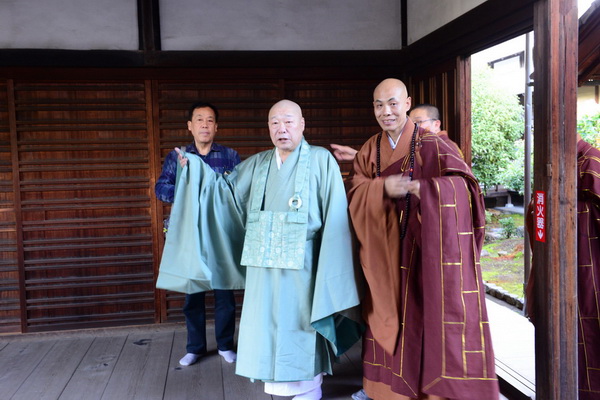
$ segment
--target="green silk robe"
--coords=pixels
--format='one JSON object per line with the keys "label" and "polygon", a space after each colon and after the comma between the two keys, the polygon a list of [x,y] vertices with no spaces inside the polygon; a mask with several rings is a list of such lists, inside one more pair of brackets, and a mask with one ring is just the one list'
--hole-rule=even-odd
{"label": "green silk robe", "polygon": [[[333,359],[349,349],[360,337],[359,295],[357,286],[345,190],[337,163],[326,149],[310,146],[303,140],[301,145],[290,155],[278,171],[274,150],[265,151],[249,158],[237,166],[229,177],[215,173],[198,158],[188,154],[188,164],[179,175],[169,231],[161,264],[174,263],[189,263],[201,275],[198,290],[238,288],[245,275],[245,292],[239,331],[236,373],[254,379],[278,382],[311,380],[321,372],[332,373],[331,366]],[[246,235],[248,216],[252,213],[253,199],[259,199],[259,210],[284,213],[306,212],[303,264],[289,267],[245,266],[245,271],[239,264],[244,252],[256,251],[262,241]],[[266,231],[273,236],[266,264],[289,258],[279,253],[286,250],[286,230],[280,231]],[[296,175],[304,167],[300,196],[302,204],[299,210],[291,209],[290,200],[298,190]],[[301,149],[308,150],[308,159],[301,160]],[[186,202],[184,211],[180,212],[178,202]],[[215,259],[222,256],[228,257],[225,263]],[[244,248],[244,236],[248,247]],[[277,239],[282,246],[276,246]]]}

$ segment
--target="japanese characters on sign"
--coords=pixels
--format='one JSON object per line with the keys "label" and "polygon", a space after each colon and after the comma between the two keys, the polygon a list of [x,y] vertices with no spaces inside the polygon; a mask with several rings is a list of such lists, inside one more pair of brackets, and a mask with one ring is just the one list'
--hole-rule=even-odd
{"label": "japanese characters on sign", "polygon": [[545,229],[546,225],[545,223],[546,219],[546,212],[545,191],[536,191],[535,194],[535,238],[537,241],[544,242],[546,241]]}

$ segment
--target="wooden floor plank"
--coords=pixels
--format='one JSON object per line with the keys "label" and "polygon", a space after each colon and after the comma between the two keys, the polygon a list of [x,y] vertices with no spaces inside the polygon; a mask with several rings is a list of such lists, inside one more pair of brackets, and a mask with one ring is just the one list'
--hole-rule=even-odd
{"label": "wooden floor plank", "polygon": [[165,360],[169,359],[171,354],[174,331],[160,331],[156,332],[136,333],[128,336],[121,352],[102,398],[103,400],[128,399],[151,400],[155,399],[162,400],[167,374],[168,366]]}
{"label": "wooden floor plank", "polygon": [[[289,400],[290,397],[272,396],[264,393],[264,384],[235,374],[235,364],[226,363],[217,353],[213,324],[207,327],[208,354],[193,366],[183,367],[177,363],[185,353],[186,331],[184,324],[174,324],[170,326],[156,326],[62,332],[39,335],[24,335],[0,340],[0,400],[9,399],[16,393],[18,400],[30,395],[29,399],[68,400],[80,399],[91,400],[173,399],[240,400]],[[334,366],[334,375],[324,377],[323,400],[349,400],[352,393],[360,388],[362,364],[360,360],[360,343],[345,354]],[[39,392],[44,385],[50,388],[43,397]],[[82,340],[90,340],[86,348]],[[33,388],[24,388],[33,382]],[[57,393],[59,387],[63,387],[62,393]]]}
{"label": "wooden floor plank", "polygon": [[93,338],[87,337],[56,341],[55,343],[13,396],[11,400],[54,400],[58,398],[73,375],[74,372],[93,341]]}
{"label": "wooden floor plank", "polygon": [[0,351],[0,392],[3,399],[9,399],[14,395],[36,367],[55,344],[57,341],[22,342],[18,341],[16,342],[11,342]]}
{"label": "wooden floor plank", "polygon": [[235,400],[239,399],[258,400],[270,400],[272,397],[264,392],[264,383],[259,381],[253,382],[248,378],[240,376],[235,374],[235,363],[228,363],[220,357],[221,366],[223,373],[224,400]]}
{"label": "wooden floor plank", "polygon": [[198,398],[198,394],[201,389],[197,380],[198,371],[193,366],[187,367],[180,366],[178,362],[181,357],[185,355],[186,334],[186,330],[179,330],[174,333],[173,347],[169,362],[167,380],[165,388],[164,398],[167,399],[171,398],[176,399],[193,399]]}
{"label": "wooden floor plank", "polygon": [[58,400],[80,400],[85,393],[85,400],[97,400],[101,399],[115,366],[127,338],[127,334],[118,336],[104,337],[96,337],[69,382],[60,396]]}
{"label": "wooden floor plank", "polygon": [[179,365],[178,361],[185,353],[185,346],[187,338],[186,330],[182,330],[175,333],[173,349],[170,359],[168,371],[168,377],[164,397],[166,399],[223,399],[222,386],[222,375],[218,358],[220,358],[216,353],[216,346],[211,345],[210,334],[208,336],[208,348],[213,349],[206,355],[201,358],[197,363],[190,366],[183,366]]}

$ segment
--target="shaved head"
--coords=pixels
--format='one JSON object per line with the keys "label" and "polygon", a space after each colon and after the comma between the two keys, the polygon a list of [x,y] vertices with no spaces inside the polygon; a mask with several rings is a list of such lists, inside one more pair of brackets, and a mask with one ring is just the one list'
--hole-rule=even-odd
{"label": "shaved head", "polygon": [[393,78],[389,78],[382,81],[375,89],[373,93],[373,103],[375,116],[383,131],[387,132],[394,140],[399,137],[407,119],[407,113],[411,106],[411,100],[408,96],[407,90],[405,84],[400,80]]}
{"label": "shaved head", "polygon": [[290,100],[283,99],[272,106],[269,112],[269,120],[273,114],[276,114],[283,110],[288,113],[293,113],[302,119],[302,111],[300,106],[296,103]]}
{"label": "shaved head", "polygon": [[384,91],[386,92],[391,90],[403,93],[404,97],[408,97],[407,89],[405,84],[401,80],[393,78],[387,78],[378,84],[374,91],[374,101],[378,99],[375,96],[378,91]]}

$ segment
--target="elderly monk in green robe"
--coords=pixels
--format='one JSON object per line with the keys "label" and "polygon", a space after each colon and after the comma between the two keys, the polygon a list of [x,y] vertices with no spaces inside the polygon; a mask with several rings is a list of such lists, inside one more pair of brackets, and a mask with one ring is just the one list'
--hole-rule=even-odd
{"label": "elderly monk in green robe", "polygon": [[485,216],[483,198],[476,179],[456,148],[435,133],[424,131],[406,116],[412,103],[403,82],[396,79],[385,79],[374,90],[374,112],[382,131],[369,139],[355,156],[353,167],[354,173],[349,182],[349,209],[359,244],[361,263],[368,286],[363,303],[363,315],[367,323],[367,330],[363,339],[363,383],[367,396],[377,400],[436,399],[491,400],[499,397],[490,332],[485,303],[485,292],[479,262],[480,252],[483,244]]}
{"label": "elderly monk in green robe", "polygon": [[[321,399],[322,374],[332,374],[332,361],[352,346],[361,335],[360,314],[356,311],[359,303],[345,190],[339,168],[334,158],[326,149],[309,145],[303,137],[305,122],[299,105],[289,100],[282,100],[274,105],[269,112],[268,124],[274,148],[252,156],[240,164],[227,176],[216,173],[193,155],[181,153],[175,200],[161,265],[193,265],[199,275],[188,290],[233,289],[246,286],[239,331],[236,374],[265,382],[265,392],[280,396],[292,396],[296,399]],[[233,263],[246,268],[230,268]],[[161,274],[156,286],[161,287]]]}

